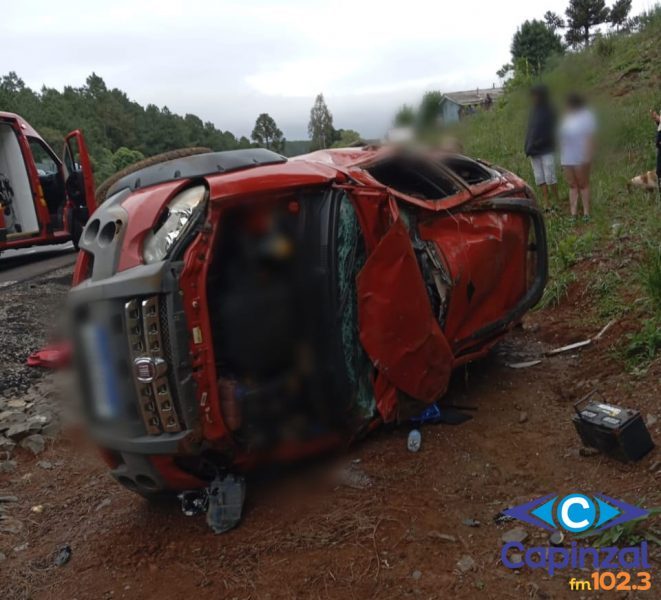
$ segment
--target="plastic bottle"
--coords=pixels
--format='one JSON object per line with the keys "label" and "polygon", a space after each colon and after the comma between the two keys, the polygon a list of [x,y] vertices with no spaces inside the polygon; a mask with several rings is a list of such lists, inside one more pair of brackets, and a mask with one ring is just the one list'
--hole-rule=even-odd
{"label": "plastic bottle", "polygon": [[414,429],[409,432],[407,443],[407,447],[410,452],[419,452],[421,445],[421,434],[419,430]]}

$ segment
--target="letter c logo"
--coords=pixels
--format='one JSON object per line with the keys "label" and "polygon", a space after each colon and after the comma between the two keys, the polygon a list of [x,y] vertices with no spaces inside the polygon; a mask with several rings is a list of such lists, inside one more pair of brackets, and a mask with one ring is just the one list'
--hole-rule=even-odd
{"label": "letter c logo", "polygon": [[595,521],[596,517],[596,508],[593,501],[589,498],[581,494],[571,494],[562,499],[558,507],[558,519],[564,528],[572,532],[581,532],[590,528]]}

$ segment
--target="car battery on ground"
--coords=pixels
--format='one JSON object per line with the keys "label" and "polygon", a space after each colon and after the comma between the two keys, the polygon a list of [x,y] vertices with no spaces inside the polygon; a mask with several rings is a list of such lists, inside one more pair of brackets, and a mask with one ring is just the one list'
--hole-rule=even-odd
{"label": "car battery on ground", "polygon": [[585,446],[596,448],[601,452],[622,461],[633,461],[638,460],[647,454],[655,445],[639,411],[633,409],[623,408],[606,403],[598,392],[594,391],[589,394],[574,404],[576,414],[572,419],[579,435]]}

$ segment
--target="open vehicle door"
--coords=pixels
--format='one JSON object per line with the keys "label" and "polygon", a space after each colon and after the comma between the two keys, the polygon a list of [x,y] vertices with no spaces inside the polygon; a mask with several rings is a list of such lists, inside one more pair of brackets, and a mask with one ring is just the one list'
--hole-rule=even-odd
{"label": "open vehicle door", "polygon": [[67,225],[76,246],[84,226],[90,215],[96,209],[94,180],[89,156],[83,135],[80,130],[75,130],[66,136],[65,141],[63,161],[65,168],[65,185],[69,206],[67,213]]}

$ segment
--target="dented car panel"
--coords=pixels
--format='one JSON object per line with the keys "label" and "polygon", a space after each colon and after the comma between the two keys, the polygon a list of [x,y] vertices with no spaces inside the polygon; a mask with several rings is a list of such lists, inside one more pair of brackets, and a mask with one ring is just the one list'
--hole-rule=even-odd
{"label": "dented car panel", "polygon": [[[289,160],[264,150],[201,155],[134,174],[115,185],[84,231],[70,300],[76,323],[79,372],[90,380],[82,383],[93,431],[117,480],[142,494],[208,485],[218,468],[240,471],[266,461],[306,456],[349,440],[381,423],[400,420],[443,397],[454,367],[486,353],[541,296],[547,275],[544,223],[526,185],[515,176],[460,156],[417,155],[400,157],[394,148],[323,151]],[[183,219],[162,259],[146,265],[145,240],[157,234],[174,202],[194,186],[204,186],[204,199]],[[91,325],[102,330],[109,349],[94,356],[106,366],[101,371],[90,368],[84,333]],[[95,415],[104,396],[102,378],[115,380],[119,412],[110,417]],[[98,237],[110,222],[115,226],[112,238]]]}

